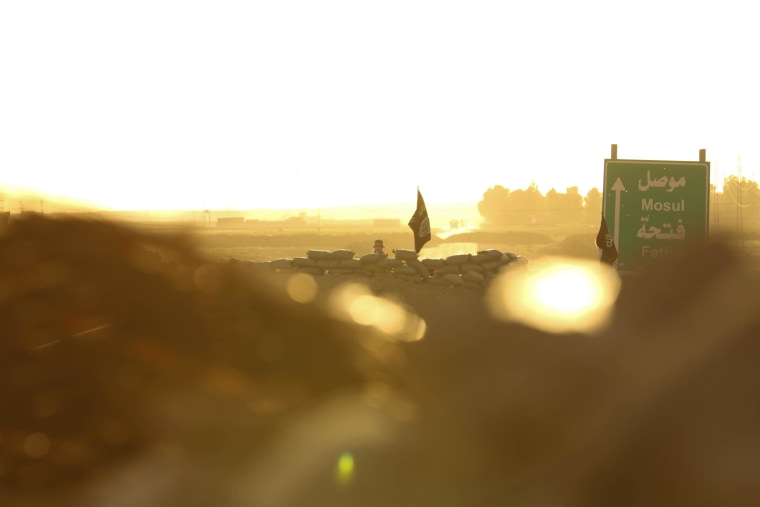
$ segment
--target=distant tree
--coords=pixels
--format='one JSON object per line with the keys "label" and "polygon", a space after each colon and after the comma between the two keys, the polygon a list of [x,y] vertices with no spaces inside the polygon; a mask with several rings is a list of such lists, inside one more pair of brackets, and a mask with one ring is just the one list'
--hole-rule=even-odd
{"label": "distant tree", "polygon": [[553,213],[562,209],[562,199],[560,194],[553,188],[547,192],[545,197],[546,201],[546,208],[549,212]]}
{"label": "distant tree", "polygon": [[534,182],[529,187],[524,190],[516,190],[512,192],[508,201],[508,206],[507,210],[511,217],[509,223],[526,224],[534,224],[538,222],[545,208],[545,199]]}
{"label": "distant tree", "polygon": [[535,223],[542,218],[542,214],[545,210],[545,198],[533,182],[527,189],[511,191],[499,185],[488,189],[484,194],[483,200],[478,203],[478,209],[481,215],[487,223],[494,225],[523,224],[530,224]]}
{"label": "distant tree", "polygon": [[553,189],[546,193],[546,198],[547,220],[553,223],[572,223],[582,220],[583,204],[583,200],[578,191],[578,187],[574,186],[566,189],[566,193],[560,193]]}
{"label": "distant tree", "polygon": [[577,186],[567,187],[563,198],[569,214],[568,218],[573,222],[580,222],[583,218],[583,205],[584,199],[580,194]]}
{"label": "distant tree", "polygon": [[585,223],[597,223],[600,219],[603,210],[602,209],[603,204],[602,193],[595,187],[589,190],[585,196],[583,205],[584,207],[584,219]]}
{"label": "distant tree", "polygon": [[[487,224],[497,225],[530,224],[550,221],[556,223],[578,222],[593,224],[598,223],[602,212],[603,196],[598,188],[591,188],[583,198],[575,186],[567,188],[565,193],[558,192],[553,188],[547,192],[546,196],[542,195],[534,182],[525,189],[512,191],[499,185],[490,188],[483,194],[483,200],[478,203],[478,211]],[[730,229],[742,227],[745,232],[751,229],[758,230],[760,226],[760,184],[756,181],[730,174],[724,179],[722,192],[718,192],[714,184],[710,184],[710,207],[711,227]]]}
{"label": "distant tree", "polygon": [[483,196],[483,200],[479,202],[477,206],[480,214],[487,224],[500,225],[509,223],[507,215],[508,200],[511,194],[510,190],[500,185],[497,185],[486,190]]}
{"label": "distant tree", "polygon": [[602,195],[600,191],[595,187],[589,190],[584,199],[584,207],[587,211],[595,213],[602,213]]}

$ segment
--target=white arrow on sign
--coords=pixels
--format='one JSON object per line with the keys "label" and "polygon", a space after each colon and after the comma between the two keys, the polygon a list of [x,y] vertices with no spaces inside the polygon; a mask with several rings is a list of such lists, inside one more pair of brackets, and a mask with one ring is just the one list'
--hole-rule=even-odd
{"label": "white arrow on sign", "polygon": [[619,235],[620,211],[620,193],[625,191],[625,188],[619,176],[614,183],[611,188],[616,194],[615,199],[614,227],[614,242],[619,252],[619,248],[620,250]]}

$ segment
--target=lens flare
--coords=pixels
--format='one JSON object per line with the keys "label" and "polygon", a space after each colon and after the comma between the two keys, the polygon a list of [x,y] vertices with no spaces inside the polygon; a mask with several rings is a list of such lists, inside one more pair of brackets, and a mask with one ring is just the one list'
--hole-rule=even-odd
{"label": "lens flare", "polygon": [[331,314],[343,320],[350,321],[355,321],[349,310],[352,302],[360,298],[367,297],[374,298],[369,290],[366,286],[356,283],[344,283],[330,292],[328,300],[328,309]]}
{"label": "lens flare", "polygon": [[390,299],[373,295],[367,286],[354,283],[347,283],[335,289],[330,295],[328,304],[330,313],[341,319],[364,326],[373,328],[381,333],[389,340],[404,341],[417,341],[424,337],[427,327],[423,319],[409,311],[400,304]]}
{"label": "lens flare", "polygon": [[490,311],[495,317],[507,321],[519,322],[551,333],[569,333],[574,332],[591,334],[599,331],[609,323],[613,306],[620,289],[620,278],[615,270],[598,262],[565,258],[547,258],[531,263],[529,270],[507,271],[494,280],[489,289],[487,300]]}
{"label": "lens flare", "polygon": [[401,332],[405,328],[407,315],[405,310],[395,303],[386,299],[373,296],[365,295],[357,298],[349,303],[348,311],[354,321],[360,324],[376,327],[377,329],[386,334],[396,334]]}

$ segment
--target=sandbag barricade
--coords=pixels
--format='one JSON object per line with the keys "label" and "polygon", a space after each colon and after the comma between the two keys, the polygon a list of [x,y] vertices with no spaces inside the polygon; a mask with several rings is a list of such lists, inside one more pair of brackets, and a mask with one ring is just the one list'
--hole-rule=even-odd
{"label": "sandbag barricade", "polygon": [[459,287],[476,288],[484,286],[504,270],[523,266],[529,262],[526,258],[511,252],[503,252],[493,249],[479,251],[474,254],[457,254],[442,258],[428,258],[420,259],[417,253],[411,250],[393,250],[394,257],[371,253],[357,258],[355,252],[343,249],[333,251],[325,250],[309,250],[305,256],[292,259],[280,259],[263,262],[236,261],[255,270],[290,273],[299,272],[315,276],[332,275],[349,276],[353,275],[395,278],[414,283],[422,283],[438,287]]}

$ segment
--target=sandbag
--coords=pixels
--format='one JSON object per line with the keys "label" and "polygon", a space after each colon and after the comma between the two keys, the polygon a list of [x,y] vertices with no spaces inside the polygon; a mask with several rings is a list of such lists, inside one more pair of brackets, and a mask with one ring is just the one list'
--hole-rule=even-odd
{"label": "sandbag", "polygon": [[406,261],[407,265],[413,267],[417,272],[421,276],[426,277],[431,275],[430,270],[421,261],[417,260],[410,260]]}
{"label": "sandbag", "polygon": [[422,262],[426,267],[431,268],[439,268],[445,265],[445,260],[440,258],[426,258],[419,261]]}
{"label": "sandbag", "polygon": [[428,285],[432,286],[449,287],[452,285],[451,284],[445,280],[439,277],[430,277],[425,280],[425,284]]}
{"label": "sandbag", "polygon": [[355,259],[353,258],[351,259],[344,259],[339,261],[340,265],[340,268],[359,269],[361,269],[362,265],[362,264],[359,259]]}
{"label": "sandbag", "polygon": [[376,263],[387,258],[385,255],[373,253],[369,253],[362,256],[359,260],[362,264],[367,264]]}
{"label": "sandbag", "polygon": [[454,286],[459,286],[463,285],[464,282],[460,276],[456,274],[446,274],[440,277],[440,278]]}
{"label": "sandbag", "polygon": [[450,274],[458,275],[460,272],[460,265],[445,265],[435,270],[435,274],[439,276]]}
{"label": "sandbag", "polygon": [[339,249],[333,251],[328,254],[328,259],[335,260],[343,260],[352,259],[355,254],[354,252],[346,249]]}
{"label": "sandbag", "polygon": [[401,249],[396,249],[394,252],[396,259],[403,260],[416,260],[418,257],[417,251]]}
{"label": "sandbag", "polygon": [[316,262],[316,266],[325,269],[332,269],[340,267],[340,261],[338,260],[317,260]]}
{"label": "sandbag", "polygon": [[483,252],[479,252],[478,254],[473,256],[470,260],[471,263],[480,264],[489,262],[500,259],[502,254],[497,251],[498,255],[494,255],[489,253]]}
{"label": "sandbag", "polygon": [[467,263],[460,266],[460,270],[462,274],[473,271],[480,273],[481,273],[485,272],[485,268],[481,265],[472,263]]}
{"label": "sandbag", "polygon": [[388,269],[392,269],[400,267],[404,265],[402,261],[398,259],[384,259],[378,262],[377,261],[377,266],[383,268]]}
{"label": "sandbag", "polygon": [[503,254],[504,253],[496,249],[485,249],[477,252],[477,255],[480,255],[494,257],[498,258],[502,256]]}
{"label": "sandbag", "polygon": [[408,275],[419,276],[416,269],[414,267],[406,265],[407,266],[402,266],[395,268],[395,272],[398,274],[403,274]]}
{"label": "sandbag", "polygon": [[482,264],[482,266],[486,271],[493,272],[497,272],[499,269],[503,264],[501,260],[500,259],[498,260],[490,261]]}
{"label": "sandbag", "polygon": [[454,265],[463,264],[469,262],[470,258],[471,258],[471,254],[455,254],[445,258],[445,263],[449,265]]}
{"label": "sandbag", "polygon": [[422,281],[421,277],[416,274],[407,274],[403,273],[405,274],[400,274],[399,273],[398,278],[404,281],[414,283],[422,283]]}
{"label": "sandbag", "polygon": [[315,260],[324,260],[329,258],[331,252],[327,250],[307,250],[307,258]]}
{"label": "sandbag", "polygon": [[462,279],[466,281],[470,281],[479,283],[483,281],[484,279],[484,275],[476,271],[468,271],[462,275]]}
{"label": "sandbag", "polygon": [[329,270],[328,273],[332,275],[352,275],[354,272],[354,270],[349,268],[345,268],[337,267],[339,268],[334,268]]}

